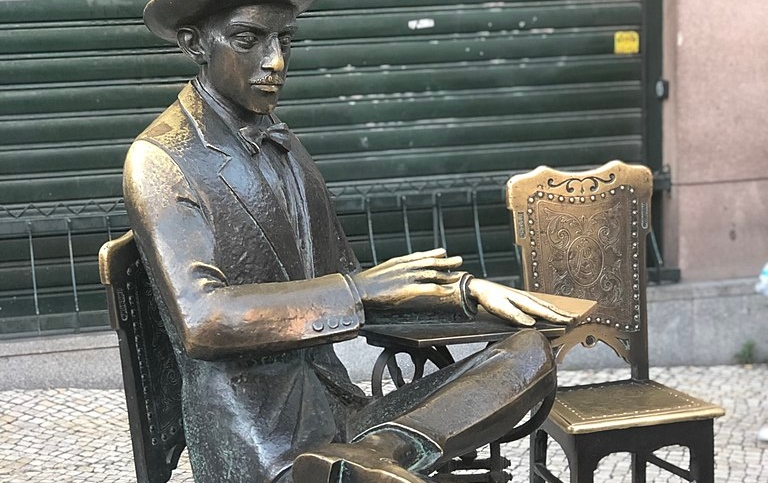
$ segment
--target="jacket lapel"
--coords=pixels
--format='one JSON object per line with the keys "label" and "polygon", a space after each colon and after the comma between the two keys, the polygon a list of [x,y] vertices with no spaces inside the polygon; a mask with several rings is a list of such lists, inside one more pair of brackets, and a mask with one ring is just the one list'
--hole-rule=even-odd
{"label": "jacket lapel", "polygon": [[239,204],[248,215],[267,240],[273,256],[277,259],[286,279],[293,280],[305,278],[303,266],[292,228],[275,195],[259,170],[255,168],[250,156],[231,131],[213,110],[205,104],[192,86],[188,85],[179,96],[182,106],[190,115],[201,139],[209,149],[225,156],[224,160],[218,174],[228,192],[232,193],[233,201]]}

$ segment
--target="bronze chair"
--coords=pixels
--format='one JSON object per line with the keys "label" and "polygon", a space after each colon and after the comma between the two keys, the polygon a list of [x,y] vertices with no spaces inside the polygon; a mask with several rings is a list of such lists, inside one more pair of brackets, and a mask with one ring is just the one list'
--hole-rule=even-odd
{"label": "bronze chair", "polygon": [[107,243],[100,249],[99,260],[101,283],[107,287],[108,312],[111,325],[118,334],[124,384],[137,479],[138,483],[164,483],[169,480],[185,446],[185,441],[181,408],[181,378],[171,344],[160,317],[147,274],[143,265],[131,231],[117,239]]}
{"label": "bronze chair", "polygon": [[[507,187],[507,203],[515,227],[516,241],[522,251],[524,288],[530,291],[592,299],[598,301],[598,308],[591,316],[552,343],[558,362],[577,344],[592,347],[602,341],[631,366],[631,377],[627,380],[560,388],[549,418],[531,437],[531,482],[561,482],[546,466],[548,435],[561,445],[568,459],[571,483],[590,483],[601,458],[615,452],[631,452],[633,483],[645,482],[647,463],[652,463],[689,481],[712,483],[714,475],[713,420],[725,413],[722,408],[649,380],[645,288],[646,236],[650,230],[652,174],[648,168],[615,161],[594,170],[576,173],[561,172],[545,167],[511,178]],[[661,459],[652,452],[668,445],[680,445],[690,449],[690,470],[685,470]]]}

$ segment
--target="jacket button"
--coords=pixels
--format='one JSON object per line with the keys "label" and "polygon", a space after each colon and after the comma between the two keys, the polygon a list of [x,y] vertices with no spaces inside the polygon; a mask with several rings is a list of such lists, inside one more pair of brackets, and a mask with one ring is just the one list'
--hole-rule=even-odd
{"label": "jacket button", "polygon": [[320,321],[315,321],[314,323],[313,321],[312,328],[317,332],[322,332],[324,328],[324,326],[322,322]]}

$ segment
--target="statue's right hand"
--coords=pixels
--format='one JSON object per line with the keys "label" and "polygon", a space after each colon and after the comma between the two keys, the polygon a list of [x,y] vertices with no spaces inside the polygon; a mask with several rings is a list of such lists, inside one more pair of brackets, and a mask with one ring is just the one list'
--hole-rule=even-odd
{"label": "statue's right hand", "polygon": [[408,255],[391,259],[369,269],[350,275],[366,308],[391,309],[399,307],[418,308],[411,307],[412,303],[425,304],[436,303],[455,289],[449,285],[459,281],[464,272],[451,271],[463,264],[460,256],[447,257],[445,249],[440,248],[424,252],[418,252]]}

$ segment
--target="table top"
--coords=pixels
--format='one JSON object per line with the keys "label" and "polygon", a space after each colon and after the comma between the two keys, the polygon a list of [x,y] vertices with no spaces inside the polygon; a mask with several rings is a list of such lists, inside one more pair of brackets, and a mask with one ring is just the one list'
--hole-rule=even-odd
{"label": "table top", "polygon": [[[497,341],[525,328],[516,326],[490,314],[481,311],[474,320],[465,322],[431,323],[370,324],[363,327],[359,334],[366,337],[368,344],[380,347],[387,347],[398,346],[408,348],[423,348],[459,344]],[[549,323],[545,321],[538,321],[534,327],[551,340],[565,334],[565,326]]]}

